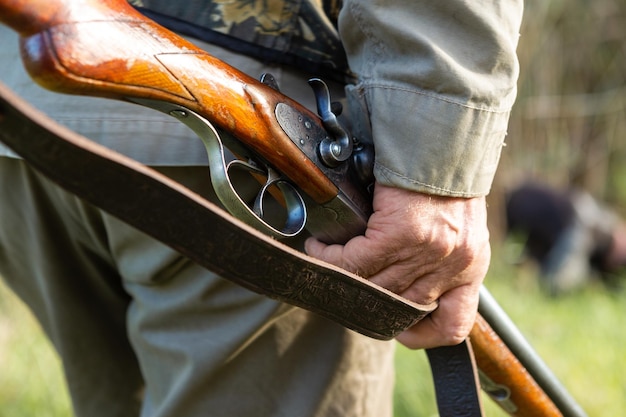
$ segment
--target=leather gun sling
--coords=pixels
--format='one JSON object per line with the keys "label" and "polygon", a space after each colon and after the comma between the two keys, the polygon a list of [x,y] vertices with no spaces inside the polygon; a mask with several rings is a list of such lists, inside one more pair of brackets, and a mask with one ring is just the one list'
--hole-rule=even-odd
{"label": "leather gun sling", "polygon": [[[252,291],[311,311],[367,336],[384,340],[391,339],[426,316],[436,306],[421,306],[404,299],[353,274],[305,255],[250,228],[210,202],[145,165],[103,147],[59,125],[29,105],[0,83],[0,139],[33,167],[65,189],[168,245],[199,264]],[[464,409],[472,409],[474,403],[479,403],[477,386],[469,375],[475,374],[469,343],[465,342],[457,347],[434,352],[441,359],[432,361],[432,371],[441,408],[453,403]],[[462,391],[441,389],[438,380],[445,386],[464,387]],[[440,414],[481,416],[479,409],[472,414]],[[467,383],[474,384],[468,392]],[[455,352],[450,354],[440,355],[445,351]],[[457,373],[464,366],[465,372]]]}

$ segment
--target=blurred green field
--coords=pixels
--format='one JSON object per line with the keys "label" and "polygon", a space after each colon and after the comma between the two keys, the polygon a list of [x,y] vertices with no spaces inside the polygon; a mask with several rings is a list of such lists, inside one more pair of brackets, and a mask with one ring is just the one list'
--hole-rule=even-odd
{"label": "blurred green field", "polygon": [[61,362],[30,312],[5,286],[0,279],[0,417],[67,417],[72,415],[66,387],[61,372]]}

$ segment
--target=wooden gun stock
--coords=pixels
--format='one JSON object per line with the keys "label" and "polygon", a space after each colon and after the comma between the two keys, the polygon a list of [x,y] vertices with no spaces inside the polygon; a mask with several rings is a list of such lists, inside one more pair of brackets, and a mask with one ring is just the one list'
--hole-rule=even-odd
{"label": "wooden gun stock", "polygon": [[[318,124],[317,129],[325,130],[319,118],[286,96],[227,65],[140,14],[124,0],[0,0],[0,20],[21,34],[21,45],[24,64],[33,78],[44,87],[60,92],[125,100],[139,98],[173,103],[195,111],[243,142],[296,184],[317,203],[324,203],[337,196],[338,188],[289,137],[276,121],[275,110],[279,103],[284,103]],[[510,390],[509,400],[517,407],[513,410],[502,407],[513,416],[559,416],[563,415],[480,315],[471,335],[478,366],[491,381]]]}
{"label": "wooden gun stock", "polygon": [[[477,320],[470,334],[470,338],[477,366],[481,375],[483,390],[488,393],[495,403],[499,405],[503,410],[512,416],[523,417],[559,417],[563,415],[526,369],[481,315],[478,315]],[[485,383],[485,377],[489,379],[489,384]]]}
{"label": "wooden gun stock", "polygon": [[124,0],[2,0],[0,4],[0,20],[20,33],[23,61],[32,78],[46,88],[59,92],[119,99],[142,98],[178,104],[196,112],[237,138],[245,138],[245,144],[268,161],[270,165],[289,178],[317,203],[325,203],[337,195],[337,188],[293,142],[275,121],[274,109],[278,103],[285,103],[319,124],[319,117],[273,89],[229,66],[140,14]]}

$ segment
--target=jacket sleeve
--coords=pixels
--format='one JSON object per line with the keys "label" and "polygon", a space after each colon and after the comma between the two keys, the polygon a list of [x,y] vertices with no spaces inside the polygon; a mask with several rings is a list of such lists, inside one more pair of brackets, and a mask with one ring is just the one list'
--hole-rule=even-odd
{"label": "jacket sleeve", "polygon": [[375,176],[379,183],[431,194],[465,197],[486,195],[490,189],[504,143],[511,108],[516,98],[516,85],[519,69],[516,52],[523,9],[523,0],[492,0],[478,1],[456,0],[346,0],[339,18],[339,28],[351,69],[358,75],[358,83],[348,87],[347,92],[356,129],[362,135],[369,131],[376,150]]}

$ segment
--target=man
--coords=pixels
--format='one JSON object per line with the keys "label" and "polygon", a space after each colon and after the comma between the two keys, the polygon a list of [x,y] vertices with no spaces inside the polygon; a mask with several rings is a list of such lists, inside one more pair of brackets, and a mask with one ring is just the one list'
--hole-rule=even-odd
{"label": "man", "polygon": [[[337,24],[350,69],[342,68],[330,21],[316,1],[227,2],[137,2],[142,11],[183,24],[175,29],[222,43],[223,49],[197,41],[213,54],[254,76],[267,70],[277,76],[283,92],[304,103],[311,103],[309,92],[289,86],[294,78],[305,80],[308,74],[264,61],[282,56],[293,57],[291,64],[308,63],[325,56],[333,57],[332,65],[316,65],[315,70],[357,78],[346,90],[354,128],[362,138],[370,134],[376,149],[374,208],[366,233],[341,246],[306,240],[306,252],[359,274],[418,303],[439,302],[439,309],[397,339],[412,349],[458,343],[466,337],[475,319],[479,287],[489,265],[489,248],[485,201],[495,171],[516,92],[517,64],[515,52],[522,11],[521,0],[473,5],[461,1],[434,2],[344,1]],[[393,344],[367,339],[313,315],[248,292],[198,267],[169,249],[94,208],[55,188],[17,159],[0,158],[3,225],[0,237],[0,273],[32,308],[63,359],[74,406],[78,415],[126,415],[175,416],[218,415],[391,416]],[[211,197],[199,151],[184,129],[151,113],[113,103],[89,104],[33,91],[14,67],[16,50],[2,51],[3,73],[18,92],[76,131],[154,167],[194,190]],[[332,40],[317,44],[321,29]],[[243,50],[255,54],[256,59],[239,55]],[[291,39],[286,50],[275,50]]]}

